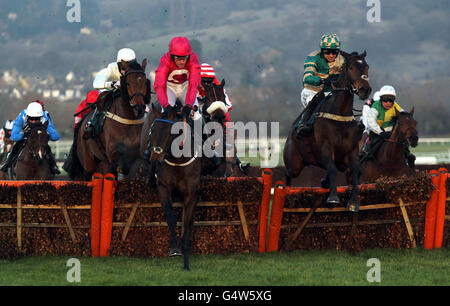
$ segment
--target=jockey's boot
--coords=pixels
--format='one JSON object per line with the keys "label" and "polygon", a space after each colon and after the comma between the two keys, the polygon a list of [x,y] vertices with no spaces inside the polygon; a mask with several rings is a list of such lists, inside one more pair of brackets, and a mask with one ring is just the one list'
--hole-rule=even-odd
{"label": "jockey's boot", "polygon": [[244,166],[243,164],[237,156],[236,159],[236,164],[238,167],[240,171],[246,175],[248,175],[249,167],[250,169],[250,163],[246,163]]}
{"label": "jockey's boot", "polygon": [[315,121],[316,116],[313,114],[312,114],[306,123],[302,123],[298,126],[296,130],[297,134],[297,137],[303,136],[307,136],[311,134],[313,130],[313,125]]}
{"label": "jockey's boot", "polygon": [[51,173],[57,175],[61,173],[57,165],[56,160],[54,155],[51,151],[50,146],[48,146],[47,156],[46,156],[48,160],[50,168]]}
{"label": "jockey's boot", "polygon": [[359,161],[361,164],[370,159],[371,157],[370,150],[371,152],[370,142],[368,141],[366,141],[359,154]]}
{"label": "jockey's boot", "polygon": [[99,131],[99,126],[104,120],[104,113],[99,111],[96,107],[90,121],[87,123],[83,134],[83,139],[87,140],[88,139],[96,136],[98,129]]}

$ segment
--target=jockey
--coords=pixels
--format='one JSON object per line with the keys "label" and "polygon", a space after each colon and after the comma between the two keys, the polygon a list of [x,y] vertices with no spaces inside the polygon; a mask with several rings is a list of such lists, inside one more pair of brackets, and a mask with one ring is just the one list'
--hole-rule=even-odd
{"label": "jockey", "polygon": [[[205,87],[211,86],[212,83],[218,85],[222,84],[218,80],[215,73],[214,68],[210,65],[204,62],[201,66],[200,77],[201,75],[201,83],[198,89],[198,93],[197,98],[200,104],[205,98],[206,91]],[[223,101],[228,109],[227,113],[225,115],[225,126],[226,130],[223,132],[227,134],[227,130],[229,127],[230,118],[229,111],[232,110],[232,103],[224,88],[223,90],[225,95],[225,101]],[[239,158],[236,155],[235,160],[236,164],[243,173],[247,174],[250,164],[243,165]],[[217,166],[221,161],[216,159]]]}
{"label": "jockey", "polygon": [[[160,59],[159,65],[155,72],[155,78],[154,87],[158,101],[162,107],[163,116],[169,110],[175,106],[177,99],[184,105],[182,112],[183,118],[187,118],[192,117],[193,120],[200,120],[202,117],[199,111],[198,102],[196,97],[198,88],[200,84],[200,64],[197,56],[192,49],[189,40],[185,37],[174,37],[169,44],[169,51],[164,54]],[[148,146],[142,155],[148,159],[150,156],[150,149]],[[147,145],[150,146],[150,140]]]}
{"label": "jockey", "polygon": [[[7,172],[8,168],[12,166],[26,141],[27,134],[30,130],[31,126],[37,123],[41,123],[44,124],[47,120],[49,123],[47,128],[47,132],[51,141],[56,141],[60,139],[60,137],[53,125],[52,121],[49,117],[47,112],[44,112],[42,105],[37,101],[29,103],[28,107],[21,112],[14,121],[11,134],[11,140],[16,142],[11,152],[8,156],[7,159],[1,168],[2,171]],[[48,148],[46,157],[49,162],[52,174],[60,174],[56,161],[49,146]]]}
{"label": "jockey", "polygon": [[[336,81],[345,61],[344,57],[340,54],[341,44],[339,37],[334,33],[325,33],[320,40],[320,51],[314,51],[307,56],[304,64],[303,85],[304,87],[301,93],[301,102],[305,109],[310,101],[315,97],[317,93],[323,93],[315,98],[322,100],[331,93],[331,84]],[[310,115],[301,119],[301,123],[297,128],[297,133],[305,135],[309,134],[312,130],[313,120],[308,121]]]}
{"label": "jockey", "polygon": [[[361,150],[359,158],[361,163],[368,159],[372,158],[385,139],[389,138],[393,127],[392,118],[396,115],[396,110],[399,112],[403,112],[402,107],[395,102],[396,94],[394,87],[386,85],[379,90],[379,100],[373,103],[367,115],[367,127],[369,131],[369,139]],[[409,167],[414,168],[414,164],[416,157],[410,153],[408,146],[405,151],[405,155]]]}
{"label": "jockey", "polygon": [[367,116],[369,112],[372,105],[380,99],[379,95],[379,91],[378,91],[376,92],[375,92],[372,98],[373,99],[368,99],[365,103],[362,110],[361,121],[365,128],[364,132],[368,134],[369,134],[370,130],[369,132],[367,121]]}
{"label": "jockey", "polygon": [[[197,99],[201,104],[205,98],[206,91],[205,87],[209,86],[213,83],[220,86],[220,83],[216,77],[213,67],[206,63],[202,63],[200,73],[201,79],[201,83],[198,89]],[[228,109],[228,111],[225,115],[225,123],[227,126],[230,121],[229,111],[232,110],[232,104],[230,99],[226,92],[224,87],[225,101],[223,101]]]}
{"label": "jockey", "polygon": [[10,138],[13,125],[13,121],[11,120],[7,120],[4,125],[2,129],[0,131],[0,149],[3,153],[5,149],[5,146],[4,139],[8,139]]}
{"label": "jockey", "polygon": [[86,99],[83,100],[78,106],[75,112],[75,114],[77,114],[74,119],[74,126],[73,128],[75,132],[75,130],[78,124],[82,119],[83,116],[90,111],[90,108],[93,108],[92,104],[96,102],[100,93],[98,90],[92,90],[88,92]]}
{"label": "jockey", "polygon": [[182,112],[184,118],[191,116],[193,120],[201,119],[198,107],[198,103],[196,96],[198,88],[200,84],[200,64],[197,56],[192,50],[189,40],[185,37],[174,37],[169,44],[169,51],[162,56],[158,67],[156,71],[154,86],[156,92],[157,98],[163,109],[163,112],[167,110],[167,107],[174,107],[177,99],[184,105]]}
{"label": "jockey", "polygon": [[[111,63],[105,68],[99,71],[96,76],[93,82],[93,88],[102,92],[107,91],[111,91],[120,87],[120,80],[121,76],[125,74],[125,70],[122,67],[122,62],[130,62],[136,60],[136,56],[134,51],[129,48],[123,48],[118,51],[117,58],[116,62]],[[94,113],[91,119],[87,124],[82,138],[87,139],[95,136],[95,132],[98,126],[103,122],[104,118],[104,114],[98,111],[98,108],[95,108]]]}

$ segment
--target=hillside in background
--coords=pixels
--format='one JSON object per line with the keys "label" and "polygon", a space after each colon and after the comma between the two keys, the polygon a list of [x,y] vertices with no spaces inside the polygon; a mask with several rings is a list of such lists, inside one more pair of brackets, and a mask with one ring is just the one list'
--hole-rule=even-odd
{"label": "hillside in background", "polygon": [[[285,0],[258,1],[180,0],[160,1],[138,0],[121,1],[117,0],[81,1],[81,23],[68,23],[66,17],[67,10],[66,1],[54,0],[17,1],[8,0],[0,2],[0,57],[0,71],[16,69],[19,73],[32,75],[36,80],[51,77],[62,82],[69,72],[73,72],[79,82],[83,83],[83,95],[92,84],[92,74],[113,60],[118,49],[127,45],[135,49],[139,59],[146,57],[149,61],[147,73],[155,69],[171,38],[175,36],[188,36],[201,62],[208,62],[215,67],[219,78],[226,78],[226,86],[234,104],[232,119],[236,121],[280,121],[281,133],[285,133],[301,109],[299,102],[304,60],[309,52],[317,49],[320,36],[325,32],[334,31],[340,36],[346,52],[367,50],[371,85],[375,90],[385,84],[393,84],[398,90],[398,102],[408,110],[414,105],[421,135],[450,135],[448,120],[450,108],[446,98],[450,93],[449,15],[450,2],[438,0],[426,2],[416,0],[381,1],[381,23],[371,23],[366,20],[367,1],[342,0],[338,2],[330,0],[289,1]],[[69,101],[63,104],[50,99],[48,109],[59,116],[53,116],[58,129],[68,138],[71,134],[72,113],[79,101]],[[32,98],[39,97],[35,92],[17,101],[5,96],[0,96],[2,106],[14,104],[14,107],[1,107],[0,119],[4,120],[13,116]],[[362,108],[362,101],[355,103],[357,110]]]}

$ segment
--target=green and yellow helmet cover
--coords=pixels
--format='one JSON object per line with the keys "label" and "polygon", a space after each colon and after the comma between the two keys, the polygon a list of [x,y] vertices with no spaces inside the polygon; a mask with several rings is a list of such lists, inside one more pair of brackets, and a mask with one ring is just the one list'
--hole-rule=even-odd
{"label": "green and yellow helmet cover", "polygon": [[335,49],[340,50],[341,48],[341,43],[339,37],[334,33],[326,33],[321,37],[320,44],[320,48],[323,49]]}

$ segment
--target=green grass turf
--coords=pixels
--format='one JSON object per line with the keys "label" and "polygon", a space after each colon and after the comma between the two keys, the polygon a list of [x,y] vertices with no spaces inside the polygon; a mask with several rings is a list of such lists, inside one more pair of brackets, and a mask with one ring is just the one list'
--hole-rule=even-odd
{"label": "green grass turf", "polygon": [[[111,257],[100,258],[80,257],[81,269],[80,273],[81,283],[71,283],[67,281],[67,273],[72,268],[65,265],[70,257],[56,256],[23,257],[11,260],[0,260],[0,286],[7,286],[55,286],[77,285],[128,286],[305,286],[345,286],[349,285],[364,286],[374,286],[450,285],[450,247],[432,250],[416,249],[379,249],[367,250],[357,254],[352,254],[341,251],[328,250],[314,251],[297,251],[286,253],[211,255],[191,255],[191,271],[184,271],[182,257],[170,258],[145,258]],[[381,282],[368,282],[367,275],[372,266],[366,266],[369,258],[377,258],[380,262],[380,270]]]}

